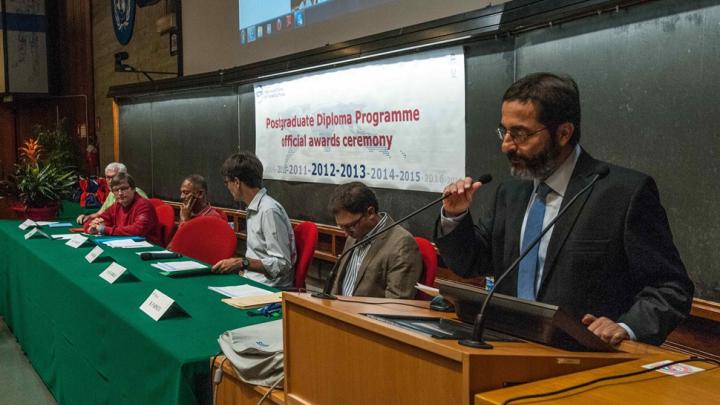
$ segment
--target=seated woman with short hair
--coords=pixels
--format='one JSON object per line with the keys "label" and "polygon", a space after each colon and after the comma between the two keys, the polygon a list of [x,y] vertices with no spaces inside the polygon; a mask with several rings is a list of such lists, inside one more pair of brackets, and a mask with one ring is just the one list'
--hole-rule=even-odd
{"label": "seated woman with short hair", "polygon": [[86,224],[84,229],[91,234],[97,234],[125,236],[142,236],[152,243],[157,244],[161,243],[160,229],[155,209],[149,201],[135,192],[135,183],[132,177],[125,173],[119,173],[110,181],[110,188],[116,200],[114,204],[96,218]]}

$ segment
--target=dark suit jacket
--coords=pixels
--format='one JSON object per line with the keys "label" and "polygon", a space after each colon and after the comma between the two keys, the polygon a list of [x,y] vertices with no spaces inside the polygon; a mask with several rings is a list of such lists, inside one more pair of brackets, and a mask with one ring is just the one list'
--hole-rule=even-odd
{"label": "dark suit jacket", "polygon": [[[352,296],[399,298],[414,298],[416,293],[415,285],[419,280],[423,269],[422,260],[417,243],[411,234],[399,225],[371,242],[371,246],[360,266],[354,291]],[[346,272],[347,263],[352,255],[351,252],[340,264],[340,271],[333,287],[333,294],[339,294]],[[356,243],[355,239],[348,237],[343,251]],[[388,217],[388,224],[393,223],[392,219]]]}
{"label": "dark suit jacket", "polygon": [[[642,342],[661,344],[666,337],[689,313],[694,289],[674,244],[665,211],[660,203],[656,184],[651,177],[635,171],[597,161],[583,151],[579,157],[562,202],[563,207],[582,188],[589,183],[597,167],[607,165],[610,169],[608,175],[600,180],[572,206],[554,226],[536,300],[560,306],[579,319],[586,313],[602,316],[627,324]],[[454,272],[462,276],[493,275],[497,278],[519,255],[520,229],[533,188],[532,181],[509,179],[497,188],[494,207],[490,207],[475,226],[470,214],[448,235],[438,237],[436,225],[436,243],[445,262]],[[517,268],[498,288],[497,292],[516,296]]]}

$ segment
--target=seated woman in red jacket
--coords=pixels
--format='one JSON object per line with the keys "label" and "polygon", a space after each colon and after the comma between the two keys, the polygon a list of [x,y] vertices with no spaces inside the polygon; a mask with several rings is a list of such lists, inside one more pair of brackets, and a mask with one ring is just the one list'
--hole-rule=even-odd
{"label": "seated woman in red jacket", "polygon": [[161,243],[160,229],[155,210],[150,202],[135,192],[135,183],[132,177],[125,173],[119,173],[110,181],[110,188],[116,199],[115,203],[98,217],[89,222],[85,226],[86,231],[91,234],[142,236],[152,243],[157,244]]}

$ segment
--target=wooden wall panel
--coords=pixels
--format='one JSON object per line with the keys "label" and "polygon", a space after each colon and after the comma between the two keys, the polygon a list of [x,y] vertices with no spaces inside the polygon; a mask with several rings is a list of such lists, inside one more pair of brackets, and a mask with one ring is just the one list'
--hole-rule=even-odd
{"label": "wooden wall panel", "polygon": [[[87,172],[84,162],[83,153],[87,144],[87,138],[80,138],[79,130],[82,124],[86,128],[85,133],[91,140],[95,139],[94,116],[94,96],[92,44],[92,14],[91,3],[86,0],[68,0],[60,2],[49,2],[47,11],[49,23],[48,31],[49,75],[51,82],[51,93],[47,95],[13,96],[13,101],[3,105],[0,115],[0,138],[2,169],[1,175],[9,174],[8,169],[17,159],[15,151],[18,145],[34,134],[33,128],[38,124],[51,128],[55,127],[59,119],[65,119],[65,128],[77,140],[80,166],[81,172]],[[8,117],[11,112],[12,120]]]}
{"label": "wooden wall panel", "polygon": [[16,160],[15,124],[15,113],[8,105],[0,104],[0,179],[2,179],[9,174],[13,172],[13,165]]}

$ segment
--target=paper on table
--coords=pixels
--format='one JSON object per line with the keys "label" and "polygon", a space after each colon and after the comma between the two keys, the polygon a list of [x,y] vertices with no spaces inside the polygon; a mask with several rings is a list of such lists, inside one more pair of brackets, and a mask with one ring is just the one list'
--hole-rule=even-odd
{"label": "paper on table", "polygon": [[248,309],[260,307],[271,303],[282,302],[282,292],[277,292],[279,293],[274,293],[251,297],[231,298],[223,298],[221,301],[231,306],[242,309]]}
{"label": "paper on table", "polygon": [[204,269],[209,267],[205,265],[194,261],[179,261],[175,262],[166,262],[154,263],[150,265],[164,271],[172,273],[173,272],[193,270]]}
{"label": "paper on table", "polygon": [[415,288],[420,291],[430,296],[434,297],[439,295],[439,289],[425,285],[420,283],[416,283]]}
{"label": "paper on table", "polygon": [[51,228],[62,227],[71,227],[72,225],[72,223],[68,222],[55,222],[54,223],[50,223],[47,225]]}
{"label": "paper on table", "polygon": [[142,248],[153,247],[153,245],[146,241],[135,241],[131,239],[117,239],[119,240],[114,240],[103,242],[106,246],[114,248]]}
{"label": "paper on table", "polygon": [[22,230],[26,230],[28,228],[32,226],[37,226],[39,225],[35,222],[29,219],[27,219],[19,225],[18,228]]}
{"label": "paper on table", "polygon": [[39,226],[45,226],[58,223],[57,221],[36,221],[35,223]]}
{"label": "paper on table", "polygon": [[140,255],[144,253],[154,253],[152,254],[159,253],[174,253],[168,250],[158,250],[156,251],[150,251],[136,252],[137,255]]}
{"label": "paper on table", "polygon": [[[699,372],[705,371],[705,369],[697,367],[683,363],[678,363],[673,365],[664,367],[656,370],[655,371],[677,377],[680,377]],[[654,368],[665,364],[672,363],[672,360],[665,360],[654,363],[641,366],[646,369]]]}
{"label": "paper on table", "polygon": [[131,249],[138,248],[147,248],[152,247],[154,246],[150,243],[146,241],[142,241],[138,242],[134,242],[133,244],[128,244],[120,247],[123,248],[133,248]]}
{"label": "paper on table", "polygon": [[231,298],[247,297],[264,295],[269,294],[273,294],[273,292],[264,289],[249,285],[245,284],[245,285],[215,287],[207,287],[211,290],[219,293]]}
{"label": "paper on table", "polygon": [[[97,236],[95,240],[98,243],[104,243],[109,241],[126,240],[130,239],[136,241],[141,241],[145,240],[145,238],[141,236]],[[72,232],[75,227],[70,230]],[[82,228],[78,228],[81,229],[82,231]]]}
{"label": "paper on table", "polygon": [[73,238],[76,234],[53,234],[55,235],[51,235],[53,239],[57,239],[68,240]]}

